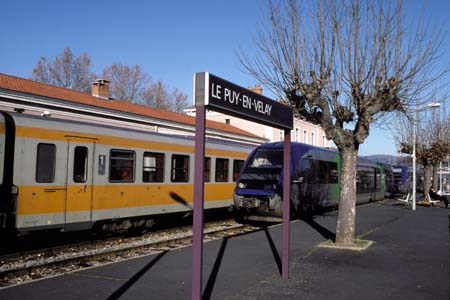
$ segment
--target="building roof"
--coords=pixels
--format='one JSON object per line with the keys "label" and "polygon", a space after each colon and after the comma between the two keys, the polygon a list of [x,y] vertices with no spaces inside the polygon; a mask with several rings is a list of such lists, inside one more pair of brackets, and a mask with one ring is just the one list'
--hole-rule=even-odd
{"label": "building roof", "polygon": [[[113,99],[103,100],[93,96],[87,93],[68,89],[13,76],[0,73],[0,89],[9,90],[34,95],[57,99],[67,101],[68,103],[79,104],[103,108],[111,109],[122,112],[131,113],[138,115],[170,121],[195,126],[195,117],[190,116],[183,114],[132,103],[126,101]],[[259,137],[251,133],[230,125],[213,121],[207,120],[206,125],[207,128],[250,137]]]}

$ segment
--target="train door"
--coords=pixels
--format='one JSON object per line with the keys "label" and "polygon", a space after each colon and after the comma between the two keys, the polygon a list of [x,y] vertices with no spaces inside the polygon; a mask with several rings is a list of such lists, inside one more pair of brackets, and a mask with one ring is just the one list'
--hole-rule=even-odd
{"label": "train door", "polygon": [[68,155],[67,166],[66,185],[67,189],[65,207],[65,230],[74,230],[87,229],[91,227],[92,209],[93,173],[93,161],[95,144],[92,140],[77,138],[68,141]]}

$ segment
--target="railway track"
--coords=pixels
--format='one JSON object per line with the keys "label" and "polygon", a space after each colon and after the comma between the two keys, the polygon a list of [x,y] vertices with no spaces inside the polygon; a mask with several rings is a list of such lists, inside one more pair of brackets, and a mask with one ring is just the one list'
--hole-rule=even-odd
{"label": "railway track", "polygon": [[[158,253],[192,245],[192,226],[185,226],[180,228],[148,233],[141,236],[128,238],[122,237],[113,238],[103,241],[96,241],[55,247],[22,253],[0,256],[0,287],[6,287],[43,278],[54,276],[87,268],[131,258]],[[259,230],[257,228],[238,224],[230,220],[205,223],[204,234],[204,241],[211,240]]]}

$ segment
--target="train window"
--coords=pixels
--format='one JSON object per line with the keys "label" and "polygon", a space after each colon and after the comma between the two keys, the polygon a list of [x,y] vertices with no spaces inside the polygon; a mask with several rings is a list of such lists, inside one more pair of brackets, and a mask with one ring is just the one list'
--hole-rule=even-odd
{"label": "train window", "polygon": [[74,155],[73,176],[73,181],[77,183],[84,183],[87,181],[88,159],[88,147],[78,146],[74,148]]}
{"label": "train window", "polygon": [[217,182],[227,182],[228,180],[229,159],[218,158],[216,158],[215,180]]}
{"label": "train window", "polygon": [[233,162],[233,182],[236,182],[237,180],[241,170],[244,164],[244,160],[236,160],[236,158]]}
{"label": "train window", "polygon": [[367,193],[372,192],[375,184],[375,178],[374,169],[369,167],[358,166],[357,169],[356,181],[357,187],[357,192],[363,193]]}
{"label": "train window", "polygon": [[37,148],[37,156],[36,177],[36,181],[40,183],[50,183],[54,182],[55,172],[56,147],[54,144],[50,144],[40,143]]}
{"label": "train window", "polygon": [[308,158],[302,159],[302,175],[304,183],[315,184],[333,184],[338,183],[338,172],[337,163],[333,162],[323,161],[319,160],[315,160]]}
{"label": "train window", "polygon": [[306,158],[302,160],[302,165],[301,163],[302,169],[302,171],[303,183],[313,183],[314,176],[313,171],[312,159]]}
{"label": "train window", "polygon": [[380,170],[376,169],[375,170],[375,191],[380,191],[381,189],[381,175]]}
{"label": "train window", "polygon": [[326,174],[324,177],[325,178],[324,183],[329,184],[333,184],[338,183],[338,170],[337,163],[333,162],[328,162],[322,161],[323,166],[324,164],[323,169],[325,170]]}
{"label": "train window", "polygon": [[110,153],[109,181],[113,182],[134,182],[135,157],[135,152],[128,150],[111,150]]}
{"label": "train window", "polygon": [[319,171],[318,180],[320,184],[329,184],[338,183],[338,177],[337,164],[333,162],[323,161],[318,161],[318,169]]}
{"label": "train window", "polygon": [[176,154],[172,155],[171,176],[171,181],[174,182],[188,182],[189,180],[189,156],[185,155],[174,155]]}
{"label": "train window", "polygon": [[328,183],[338,183],[339,181],[339,177],[338,175],[339,173],[337,169],[337,164],[334,164],[333,168],[330,171],[330,182]]}
{"label": "train window", "polygon": [[211,180],[211,158],[209,157],[205,157],[204,166],[204,182],[210,182]]}
{"label": "train window", "polygon": [[162,153],[144,152],[143,160],[143,182],[164,182],[164,154]]}

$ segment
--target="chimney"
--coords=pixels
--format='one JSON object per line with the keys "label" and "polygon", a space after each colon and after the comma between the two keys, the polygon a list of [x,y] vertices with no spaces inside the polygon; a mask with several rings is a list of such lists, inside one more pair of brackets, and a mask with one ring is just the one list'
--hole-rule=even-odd
{"label": "chimney", "polygon": [[102,99],[107,100],[109,99],[109,85],[110,81],[105,79],[97,79],[96,81],[92,83],[92,96]]}
{"label": "chimney", "polygon": [[258,94],[262,95],[262,92],[263,90],[260,84],[257,84],[252,87],[249,87],[248,89]]}

